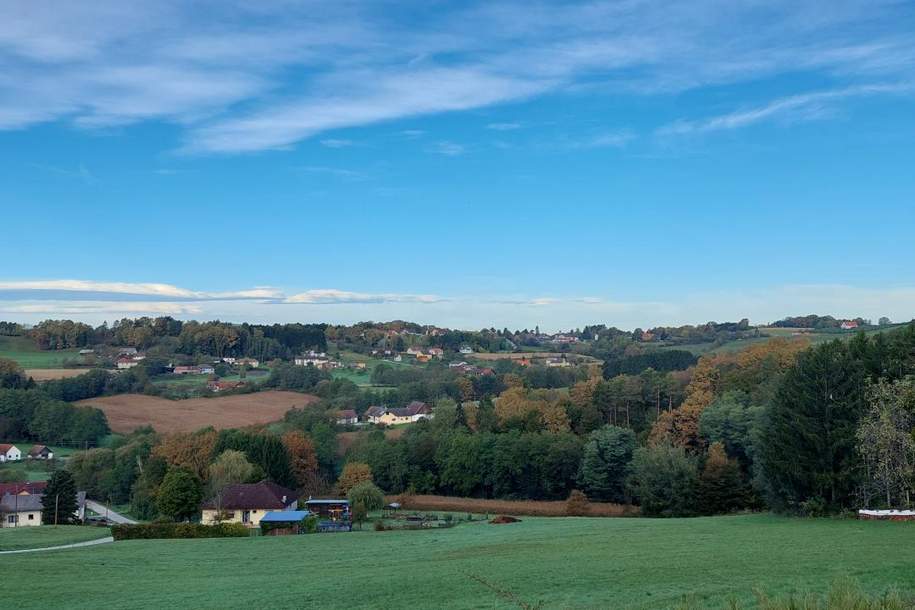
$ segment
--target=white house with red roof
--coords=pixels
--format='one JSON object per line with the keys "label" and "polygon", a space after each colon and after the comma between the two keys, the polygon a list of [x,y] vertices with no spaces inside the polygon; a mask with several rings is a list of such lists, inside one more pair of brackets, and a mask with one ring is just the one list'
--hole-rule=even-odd
{"label": "white house with red roof", "polygon": [[19,461],[21,460],[21,451],[14,445],[6,443],[0,445],[0,462]]}

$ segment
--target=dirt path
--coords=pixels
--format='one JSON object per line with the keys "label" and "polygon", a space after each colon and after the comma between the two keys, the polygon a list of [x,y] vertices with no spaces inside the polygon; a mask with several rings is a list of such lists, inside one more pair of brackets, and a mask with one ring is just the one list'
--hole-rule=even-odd
{"label": "dirt path", "polygon": [[0,551],[0,555],[39,552],[83,547],[92,546],[114,542],[114,538],[110,536],[99,539],[64,545],[31,549],[23,549],[7,551]]}

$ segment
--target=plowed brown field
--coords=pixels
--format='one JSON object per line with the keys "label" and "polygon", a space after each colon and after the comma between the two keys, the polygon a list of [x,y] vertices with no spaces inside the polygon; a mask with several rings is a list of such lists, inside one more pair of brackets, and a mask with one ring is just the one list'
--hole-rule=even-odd
{"label": "plowed brown field", "polygon": [[127,433],[141,426],[150,425],[158,432],[187,432],[210,426],[218,429],[243,427],[256,424],[262,424],[282,419],[285,412],[294,407],[300,408],[318,400],[316,396],[284,391],[264,391],[247,394],[181,400],[171,400],[139,394],[126,394],[88,399],[75,403],[97,407],[106,413],[112,432]]}

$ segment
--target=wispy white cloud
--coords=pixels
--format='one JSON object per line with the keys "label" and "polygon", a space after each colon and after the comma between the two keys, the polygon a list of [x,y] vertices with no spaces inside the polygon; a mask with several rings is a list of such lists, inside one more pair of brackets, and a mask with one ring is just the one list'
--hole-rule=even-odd
{"label": "wispy white cloud", "polygon": [[321,142],[322,145],[329,148],[344,148],[349,147],[353,145],[353,140],[343,139],[327,138],[329,139],[322,139]]}
{"label": "wispy white cloud", "polygon": [[440,141],[435,144],[430,150],[435,153],[447,156],[458,156],[463,154],[467,151],[463,145],[449,141]]}
{"label": "wispy white cloud", "polygon": [[60,280],[34,280],[0,281],[0,300],[11,293],[17,295],[30,294],[38,298],[42,293],[53,296],[64,293],[73,294],[95,295],[99,294],[131,296],[154,297],[165,299],[204,300],[235,299],[274,299],[282,297],[282,292],[272,288],[256,288],[236,291],[218,292],[194,291],[168,284],[151,283],[109,282],[86,280],[62,279]]}
{"label": "wispy white cloud", "polygon": [[[475,2],[424,14],[409,26],[371,2],[336,3],[316,12],[310,3],[205,1],[194,4],[168,1],[141,4],[102,0],[87,3],[49,2],[39,12],[29,0],[6,2],[0,32],[0,129],[21,129],[40,122],[64,120],[88,129],[152,120],[173,122],[185,129],[185,151],[234,153],[284,148],[328,130],[446,112],[456,112],[523,100],[546,93],[586,92],[590,95],[646,95],[754,80],[802,70],[848,84],[910,79],[915,68],[915,42],[907,29],[907,3],[848,0],[825,11],[817,0],[768,3],[763,15],[757,3],[731,3],[725,12],[717,0],[699,0],[687,3],[598,1],[558,6],[550,2]],[[817,104],[816,100],[786,101],[797,110]],[[732,116],[730,122],[754,121],[751,108],[746,117]],[[491,129],[511,129],[515,123],[493,123]],[[697,122],[693,130],[719,128]],[[788,110],[757,108],[766,115]]]}
{"label": "wispy white cloud", "polygon": [[366,174],[358,171],[341,168],[322,166],[306,166],[301,169],[309,173],[316,174],[321,174],[349,180],[363,180],[368,177]]}
{"label": "wispy white cloud", "polygon": [[855,86],[840,89],[808,93],[780,98],[762,106],[733,112],[696,121],[681,120],[658,129],[658,135],[682,135],[743,128],[763,121],[780,119],[790,122],[814,120],[825,116],[836,103],[847,98],[878,95],[915,93],[915,85],[908,83],[892,83]]}
{"label": "wispy white cloud", "polygon": [[314,289],[292,295],[284,299],[283,303],[296,304],[329,304],[352,303],[370,304],[389,303],[438,303],[446,300],[441,297],[434,295],[419,295],[384,293],[377,294],[353,292],[334,289]]}
{"label": "wispy white cloud", "polygon": [[81,319],[85,316],[93,316],[101,314],[119,316],[163,315],[182,316],[192,316],[204,313],[204,309],[200,304],[168,302],[82,301],[59,300],[36,302],[6,301],[0,300],[0,313],[11,315],[37,315],[57,317],[64,316],[74,316]]}
{"label": "wispy white cloud", "polygon": [[498,131],[510,131],[520,129],[522,125],[518,122],[497,122],[495,123],[490,123],[486,125],[487,129]]}

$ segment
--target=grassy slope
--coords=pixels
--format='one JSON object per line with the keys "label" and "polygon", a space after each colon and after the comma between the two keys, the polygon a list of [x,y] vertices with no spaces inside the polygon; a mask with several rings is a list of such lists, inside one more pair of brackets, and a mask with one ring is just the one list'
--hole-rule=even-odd
{"label": "grassy slope", "polygon": [[[904,591],[915,591],[915,526],[903,523],[789,519],[759,515],[685,520],[533,518],[511,525],[465,524],[449,530],[409,532],[365,532],[277,538],[121,542],[101,547],[19,558],[5,566],[4,601],[11,607],[127,608],[132,607],[262,607],[285,608],[317,607],[378,608],[419,607],[498,608],[516,607],[473,578],[481,577],[532,605],[542,600],[545,608],[666,608],[677,604],[685,595],[693,595],[700,607],[718,607],[731,596],[749,603],[754,586],[779,595],[797,590],[825,591],[836,577],[852,575],[869,591],[883,591],[894,586]],[[54,574],[55,587],[34,589],[35,574]]]}
{"label": "grassy slope", "polygon": [[[0,528],[0,551],[50,547],[92,540],[109,536],[111,531],[107,528],[75,526],[52,526],[9,528]],[[3,563],[11,564],[9,560]]]}
{"label": "grassy slope", "polygon": [[0,357],[15,360],[25,369],[44,368],[62,368],[65,360],[75,360],[79,358],[78,349],[47,351],[38,350],[33,341],[26,337],[18,337],[0,336]]}

